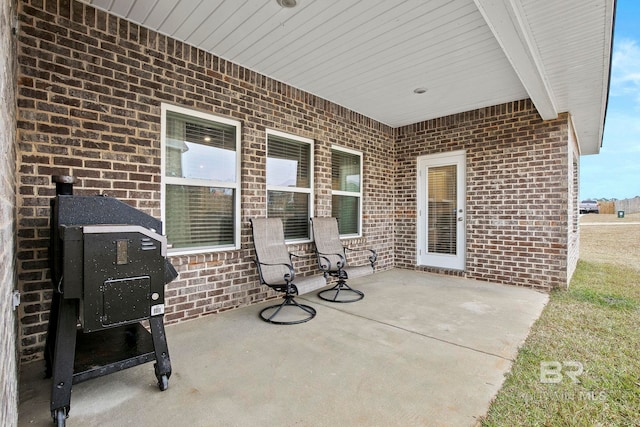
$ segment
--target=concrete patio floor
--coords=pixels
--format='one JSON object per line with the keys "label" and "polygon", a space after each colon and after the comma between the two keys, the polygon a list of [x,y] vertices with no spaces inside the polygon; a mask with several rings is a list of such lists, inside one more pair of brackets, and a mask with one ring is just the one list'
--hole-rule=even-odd
{"label": "concrete patio floor", "polygon": [[[258,319],[258,311],[273,301],[166,327],[173,371],[167,391],[159,392],[151,363],[74,385],[68,426],[473,426],[488,409],[530,328],[548,300],[548,295],[528,289],[405,270],[394,269],[349,281],[352,286],[365,292],[365,298],[357,303],[339,304],[324,302],[311,293],[297,298],[317,308],[317,317],[306,323],[290,326],[270,325]],[[52,426],[49,408],[50,380],[43,380],[43,362],[23,366],[20,387],[19,426]]]}

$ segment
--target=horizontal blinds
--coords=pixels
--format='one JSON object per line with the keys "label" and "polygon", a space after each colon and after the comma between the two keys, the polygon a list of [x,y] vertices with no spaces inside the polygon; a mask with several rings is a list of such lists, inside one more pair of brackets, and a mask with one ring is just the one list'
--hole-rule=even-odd
{"label": "horizontal blinds", "polygon": [[235,190],[228,188],[201,187],[178,185],[166,185],[166,227],[167,239],[172,248],[209,247],[230,245],[234,244],[234,208]]}
{"label": "horizontal blinds", "polygon": [[361,183],[361,155],[337,149],[332,149],[331,153],[332,159],[331,168],[332,166],[332,216],[338,219],[338,224],[340,235],[359,235],[360,211]]}
{"label": "horizontal blinds", "polygon": [[168,110],[165,119],[165,188],[165,222],[168,244],[175,249],[227,247],[236,244],[235,225],[237,212],[235,212],[238,182],[238,126]]}
{"label": "horizontal blinds", "polygon": [[302,239],[310,239],[309,228],[309,220],[310,216],[309,209],[309,194],[283,191],[268,191],[268,209],[267,216],[270,218],[282,218],[285,235],[285,239],[289,240]]}
{"label": "horizontal blinds", "polygon": [[311,148],[310,144],[298,141],[288,139],[272,135],[269,135],[267,153],[267,185],[276,186],[306,188],[310,188],[311,164],[310,166]]}
{"label": "horizontal blinds", "polygon": [[166,176],[212,180],[230,182],[236,180],[236,130],[235,126],[186,115],[167,111],[165,148],[166,154]]}
{"label": "horizontal blinds", "polygon": [[338,219],[338,226],[340,235],[353,234],[359,234],[358,225],[358,221],[360,213],[359,210],[359,198],[357,197],[338,195],[332,195],[332,216]]}
{"label": "horizontal blinds", "polygon": [[361,157],[359,155],[333,149],[332,152],[332,189],[334,190],[354,192],[360,192],[361,179],[360,174],[361,167],[360,166]]}
{"label": "horizontal blinds", "polygon": [[456,254],[456,242],[457,238],[456,221],[457,198],[456,183],[456,165],[447,165],[449,166],[431,167],[428,171],[428,250],[430,253],[451,254]]}
{"label": "horizontal blinds", "polygon": [[236,127],[232,125],[223,123],[216,122],[175,112],[167,111],[166,122],[166,135],[168,139],[190,142],[235,151],[236,147]]}

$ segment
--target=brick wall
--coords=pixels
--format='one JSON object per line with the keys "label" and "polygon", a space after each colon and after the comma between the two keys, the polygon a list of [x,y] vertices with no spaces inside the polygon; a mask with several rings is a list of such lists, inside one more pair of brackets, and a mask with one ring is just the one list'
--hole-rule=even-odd
{"label": "brick wall", "polygon": [[12,292],[16,286],[15,264],[16,242],[15,201],[16,197],[15,162],[16,157],[15,138],[16,103],[15,96],[15,39],[12,32],[16,13],[16,1],[2,1],[0,5],[0,239],[1,243],[0,248],[0,341],[2,348],[0,355],[0,425],[5,426],[16,425],[18,416],[17,403],[17,390],[16,315],[12,306]]}
{"label": "brick wall", "polygon": [[446,272],[476,279],[546,289],[565,285],[567,276],[568,178],[568,136],[567,115],[561,115],[559,119],[543,122],[530,101],[520,101],[441,118],[397,129],[396,150],[396,238],[395,261],[397,267],[438,270],[416,266],[416,160],[418,156],[458,150],[466,150],[467,186],[466,190],[467,252],[465,272]]}
{"label": "brick wall", "polygon": [[[238,120],[242,123],[241,250],[171,257],[181,276],[166,287],[166,320],[170,323],[228,310],[276,296],[273,292],[257,284],[248,219],[266,215],[266,128],[314,139],[314,201],[316,217],[331,214],[331,184],[330,149],[333,144],[364,152],[363,238],[348,241],[350,246],[377,248],[381,270],[393,267],[428,269],[415,266],[416,216],[416,160],[419,155],[464,149],[467,154],[467,264],[464,272],[440,271],[473,278],[546,289],[566,284],[567,276],[569,179],[568,116],[543,123],[529,100],[487,108],[393,129],[332,103],[243,68],[212,55],[104,13],[77,1],[21,0],[20,15],[17,136],[18,140],[18,274],[24,302],[21,308],[19,341],[23,361],[42,357],[51,293],[48,267],[49,201],[55,190],[49,179],[52,174],[74,175],[80,179],[75,194],[109,194],[159,218],[160,212],[160,119],[162,101]],[[305,275],[318,271],[311,260],[297,266]],[[291,245],[293,252],[310,253],[310,244]]]}
{"label": "brick wall", "polygon": [[[380,269],[393,267],[393,184],[387,178],[393,174],[393,130],[373,120],[169,38],[104,13],[76,1],[23,0],[20,5],[18,100],[18,273],[24,302],[20,322],[21,357],[25,360],[40,358],[45,339],[51,290],[47,265],[49,199],[55,193],[49,177],[55,173],[79,177],[74,194],[109,194],[159,218],[160,212],[160,124],[162,101],[242,121],[242,187],[241,210],[242,229],[241,250],[175,257],[171,259],[181,276],[166,287],[166,319],[169,323],[227,310],[275,296],[257,283],[248,218],[266,216],[266,127],[315,139],[315,216],[325,216],[331,213],[331,185],[330,148],[334,144],[364,152],[364,237],[348,242],[353,247],[371,246],[378,250]],[[298,266],[305,273],[317,272],[312,260]],[[310,253],[309,244],[291,246],[292,251]]]}

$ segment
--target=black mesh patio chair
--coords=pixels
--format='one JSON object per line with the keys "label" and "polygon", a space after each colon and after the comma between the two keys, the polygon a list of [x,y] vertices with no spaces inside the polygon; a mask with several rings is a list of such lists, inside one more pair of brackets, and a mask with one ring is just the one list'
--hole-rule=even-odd
{"label": "black mesh patio chair", "polygon": [[[346,283],[346,279],[366,276],[374,272],[377,255],[373,249],[354,250],[342,245],[339,234],[337,219],[332,217],[325,218],[311,218],[312,226],[319,266],[324,273],[325,277],[331,276],[337,278],[337,283],[334,287],[319,292],[318,297],[324,300],[332,302],[354,302],[364,298],[364,293],[351,287]],[[353,252],[360,251],[370,251],[368,258],[369,264],[358,266],[349,265],[346,254],[347,251]]]}
{"label": "black mesh patio chair", "polygon": [[259,273],[260,282],[278,292],[284,292],[283,300],[281,304],[272,305],[260,311],[260,317],[267,322],[277,324],[292,324],[303,323],[315,317],[316,311],[313,307],[298,303],[293,297],[317,290],[327,285],[326,278],[322,275],[303,277],[296,277],[292,260],[295,255],[288,252],[285,242],[282,222],[280,218],[256,218],[250,220],[256,256],[255,263]]}

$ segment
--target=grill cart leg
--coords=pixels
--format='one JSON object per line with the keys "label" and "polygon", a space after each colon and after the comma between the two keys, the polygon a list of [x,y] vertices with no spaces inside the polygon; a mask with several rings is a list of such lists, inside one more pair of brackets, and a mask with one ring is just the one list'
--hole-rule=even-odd
{"label": "grill cart leg", "polygon": [[51,378],[52,374],[54,352],[55,348],[55,337],[58,326],[58,318],[61,295],[57,292],[54,291],[52,297],[46,340],[44,352],[45,364],[45,378]]}
{"label": "grill cart leg", "polygon": [[171,366],[163,321],[163,316],[154,316],[149,318],[149,321],[156,359],[154,366],[159,389],[164,392],[168,387],[168,380],[171,375]]}
{"label": "grill cart leg", "polygon": [[70,407],[70,403],[74,364],[76,343],[76,329],[78,314],[78,301],[75,299],[67,299],[60,297],[58,306],[57,327],[54,332],[55,336],[54,351],[52,361],[52,382],[51,403],[50,407],[53,420],[59,427],[64,425],[64,421],[68,414]]}

